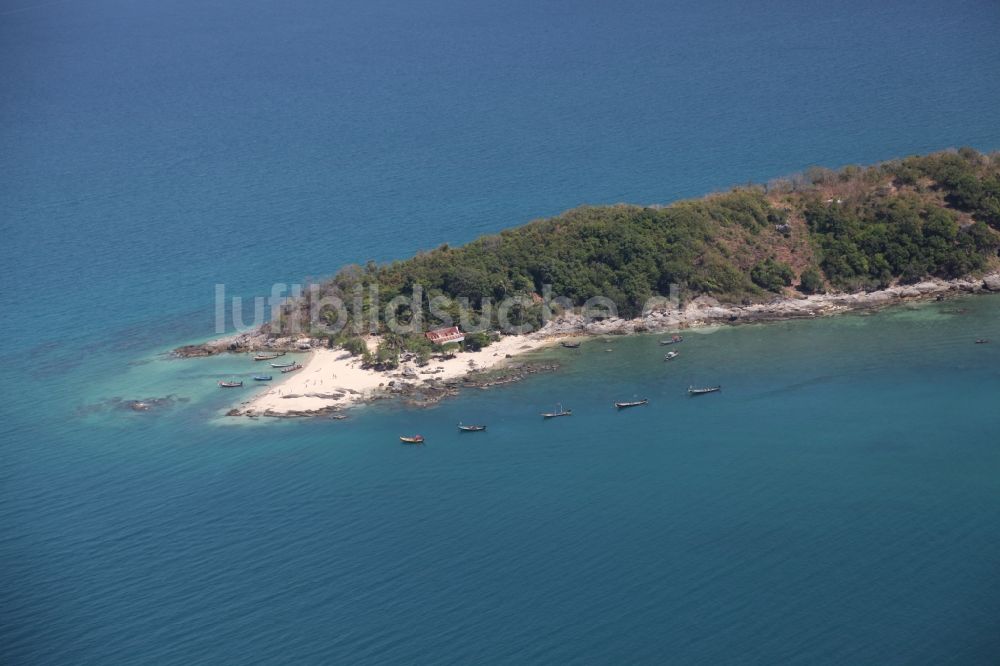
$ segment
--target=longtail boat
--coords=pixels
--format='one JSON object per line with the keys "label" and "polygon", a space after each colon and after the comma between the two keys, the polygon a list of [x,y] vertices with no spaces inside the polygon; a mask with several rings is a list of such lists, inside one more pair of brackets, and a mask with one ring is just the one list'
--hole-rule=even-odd
{"label": "longtail boat", "polygon": [[297,364],[293,361],[291,361],[287,363],[271,363],[270,366],[274,368],[282,368],[291,367]]}
{"label": "longtail boat", "polygon": [[285,355],[286,352],[274,352],[272,353],[260,353],[256,354],[253,358],[254,361],[265,361],[274,359]]}
{"label": "longtail boat", "polygon": [[243,386],[243,381],[237,381],[231,380],[229,381],[219,381],[218,383],[219,387],[224,388],[235,388]]}
{"label": "longtail boat", "polygon": [[560,343],[562,347],[571,349],[575,349],[581,346],[581,342],[572,342],[564,341]]}
{"label": "longtail boat", "polygon": [[282,367],[281,371],[283,374],[292,372],[300,369],[304,366],[296,363],[291,365],[287,367]]}
{"label": "longtail boat", "polygon": [[416,435],[414,436],[400,436],[399,438],[402,443],[407,444],[424,444],[424,437],[421,435]]}
{"label": "longtail boat", "polygon": [[619,409],[623,409],[633,407],[647,405],[649,401],[646,399],[642,399],[634,401],[614,402],[614,406]]}
{"label": "longtail boat", "polygon": [[270,381],[272,380],[272,376],[270,375],[257,375],[253,377],[254,381]]}
{"label": "longtail boat", "polygon": [[669,339],[660,340],[660,345],[669,345],[678,343],[683,342],[683,336],[678,335],[674,335]]}
{"label": "longtail boat", "polygon": [[707,394],[721,391],[721,386],[697,388],[689,386],[688,392],[689,396],[695,396]]}
{"label": "longtail boat", "polygon": [[553,412],[549,412],[541,413],[541,416],[546,419],[552,418],[572,415],[572,410],[564,410],[560,402],[557,406],[557,411]]}
{"label": "longtail boat", "polygon": [[487,427],[486,425],[465,425],[461,424],[458,424],[458,429],[463,432],[476,432],[485,431]]}

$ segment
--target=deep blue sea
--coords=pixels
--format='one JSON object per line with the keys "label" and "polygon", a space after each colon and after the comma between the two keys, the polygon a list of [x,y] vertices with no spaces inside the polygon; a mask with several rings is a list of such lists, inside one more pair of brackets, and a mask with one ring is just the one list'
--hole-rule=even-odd
{"label": "deep blue sea", "polygon": [[[267,295],[272,283],[328,275],[344,263],[399,258],[589,203],[660,203],[819,166],[865,163],[954,146],[1000,150],[1000,5],[991,0],[936,2],[503,2],[173,2],[0,0],[0,272],[4,321],[0,417],[0,664],[386,663],[998,664],[1000,655],[1000,297],[978,297],[834,319],[704,331],[687,335],[681,358],[665,367],[655,337],[618,338],[554,352],[562,370],[497,390],[468,392],[426,411],[379,404],[342,421],[233,422],[220,416],[235,398],[214,388],[218,376],[249,371],[243,359],[169,360],[166,349],[214,334],[214,285],[243,296]],[[114,401],[170,395],[175,402],[155,413],[133,414]],[[718,394],[689,400],[683,390],[690,382],[724,384]],[[650,397],[650,406],[615,414],[612,400]],[[575,413],[546,423],[537,414],[559,401]],[[487,433],[460,436],[458,420],[489,422]],[[395,437],[411,431],[427,435],[425,447],[401,447]]]}

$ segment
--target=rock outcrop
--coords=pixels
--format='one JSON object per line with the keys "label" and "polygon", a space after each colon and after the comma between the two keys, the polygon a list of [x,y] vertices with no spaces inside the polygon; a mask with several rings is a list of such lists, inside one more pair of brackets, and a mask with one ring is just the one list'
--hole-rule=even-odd
{"label": "rock outcrop", "polygon": [[262,330],[249,333],[243,333],[216,339],[201,344],[184,346],[176,349],[172,352],[173,356],[184,358],[210,356],[223,353],[267,352],[288,351],[305,351],[324,346],[326,341],[305,337],[273,337],[268,333]]}
{"label": "rock outcrop", "polygon": [[954,293],[975,293],[983,291],[1000,291],[1000,273],[993,273],[981,279],[966,278],[953,280],[932,279],[909,285],[898,285],[871,292],[821,294],[808,296],[775,298],[772,302],[746,305],[724,304],[712,297],[703,295],[692,300],[683,308],[656,310],[632,321],[613,317],[592,322],[575,313],[568,313],[548,323],[542,331],[541,335],[609,335],[659,331],[715,324],[733,324],[817,317],[852,311],[881,308],[908,300],[923,299],[936,296],[942,298]]}

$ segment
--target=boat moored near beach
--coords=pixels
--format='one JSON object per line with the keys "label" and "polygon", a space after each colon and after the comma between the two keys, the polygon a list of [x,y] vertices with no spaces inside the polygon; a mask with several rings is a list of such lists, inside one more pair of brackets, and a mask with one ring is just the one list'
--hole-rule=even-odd
{"label": "boat moored near beach", "polygon": [[581,342],[574,342],[564,341],[560,343],[562,347],[571,349],[575,349],[581,347]]}
{"label": "boat moored near beach", "polygon": [[270,381],[272,380],[272,376],[270,375],[258,375],[253,377],[254,381]]}
{"label": "boat moored near beach", "polygon": [[478,432],[485,431],[487,427],[486,425],[465,425],[459,422],[458,429],[463,432]]}
{"label": "boat moored near beach", "polygon": [[695,396],[718,392],[721,391],[721,386],[707,387],[697,388],[693,386],[689,386],[688,391],[689,396]]}
{"label": "boat moored near beach", "polygon": [[645,398],[640,400],[630,401],[615,402],[614,405],[617,409],[622,409],[634,407],[647,405],[649,401]]}
{"label": "boat moored near beach", "polygon": [[260,353],[256,354],[253,358],[254,361],[265,361],[274,359],[285,355],[286,352],[282,352],[264,353]]}
{"label": "boat moored near beach", "polygon": [[561,404],[557,404],[557,410],[553,412],[547,412],[541,413],[541,416],[546,419],[572,415],[572,410],[568,410],[564,409]]}
{"label": "boat moored near beach", "polygon": [[243,381],[230,380],[228,381],[219,381],[218,383],[219,387],[224,388],[235,388],[243,386]]}
{"label": "boat moored near beach", "polygon": [[282,373],[289,373],[297,370],[302,369],[303,366],[297,363],[293,363],[287,367],[282,367],[281,370]]}
{"label": "boat moored near beach", "polygon": [[293,366],[297,364],[293,361],[285,363],[271,363],[270,366],[274,368],[285,368]]}

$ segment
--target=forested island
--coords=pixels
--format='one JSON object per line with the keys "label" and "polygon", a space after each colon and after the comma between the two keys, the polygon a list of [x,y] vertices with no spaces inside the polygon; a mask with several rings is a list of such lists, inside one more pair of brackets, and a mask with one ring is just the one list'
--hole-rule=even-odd
{"label": "forested island", "polygon": [[[671,283],[680,286],[683,299],[707,293],[724,302],[758,301],[782,294],[872,290],[931,277],[955,278],[986,269],[996,261],[1000,236],[1000,154],[984,155],[968,147],[956,151],[911,157],[864,168],[849,166],[837,171],[814,167],[801,175],[664,206],[617,205],[580,208],[479,239],[460,247],[442,246],[409,259],[384,265],[347,266],[321,287],[321,295],[334,295],[348,301],[357,288],[378,284],[382,304],[399,295],[411,296],[414,285],[421,285],[427,297],[467,298],[477,311],[486,297],[498,301],[514,295],[536,296],[546,285],[576,306],[597,295],[613,299],[621,317],[636,317],[651,295],[668,295]],[[523,315],[539,323],[540,309],[528,307]],[[434,322],[433,312],[424,311],[426,320]]]}
{"label": "forested island", "polygon": [[[261,351],[256,360],[272,359],[277,350],[313,352],[305,370],[229,412],[233,415],[296,416],[327,413],[361,402],[400,395],[418,405],[433,402],[466,385],[488,386],[516,380],[543,368],[504,361],[552,343],[567,336],[673,330],[713,323],[736,323],[824,315],[956,292],[1000,291],[1000,152],[987,155],[965,148],[863,167],[813,168],[800,175],[663,206],[588,206],[480,238],[460,247],[442,246],[398,262],[349,266],[278,307],[271,321],[255,330],[176,350],[182,356]],[[595,298],[612,307],[592,317],[587,309]]]}
{"label": "forested island", "polygon": [[[253,338],[254,344],[295,333],[364,355],[370,365],[392,367],[406,350],[425,356],[432,350],[421,331],[399,334],[386,325],[388,317],[403,325],[419,317],[423,330],[458,323],[464,307],[484,331],[467,335],[464,347],[476,349],[489,342],[491,332],[502,327],[490,318],[494,303],[513,300],[509,318],[528,331],[542,327],[543,292],[560,297],[558,312],[572,311],[596,296],[611,300],[623,320],[641,316],[652,297],[676,294],[680,307],[706,295],[723,304],[752,305],[813,294],[869,292],[932,278],[954,279],[997,269],[1000,244],[1000,153],[983,154],[969,147],[862,167],[848,166],[836,171],[817,167],[795,176],[662,206],[615,205],[583,207],[477,239],[461,247],[442,246],[398,262],[347,266],[314,289],[310,296],[291,301]],[[363,340],[374,335],[382,342],[376,351],[369,350]],[[333,299],[348,305],[338,309],[320,305]],[[386,307],[396,297],[406,297],[402,305]]]}

